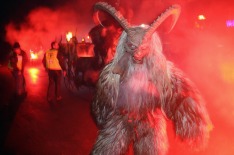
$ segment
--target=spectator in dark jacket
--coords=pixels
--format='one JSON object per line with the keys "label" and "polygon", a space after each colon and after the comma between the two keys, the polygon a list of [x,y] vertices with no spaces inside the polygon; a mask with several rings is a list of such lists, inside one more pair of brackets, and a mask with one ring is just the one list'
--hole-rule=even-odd
{"label": "spectator in dark jacket", "polygon": [[19,43],[17,42],[16,41],[13,45],[12,50],[9,56],[9,58],[8,67],[11,71],[16,83],[16,94],[19,96],[25,96],[27,94],[25,89],[26,83],[24,75],[24,71],[26,63],[28,62],[28,58],[26,52],[22,50]]}

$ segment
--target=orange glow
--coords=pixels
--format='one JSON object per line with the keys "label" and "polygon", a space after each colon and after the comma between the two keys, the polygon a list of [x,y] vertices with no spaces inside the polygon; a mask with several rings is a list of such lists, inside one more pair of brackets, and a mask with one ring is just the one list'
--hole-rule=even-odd
{"label": "orange glow", "polygon": [[234,84],[234,63],[223,63],[220,67],[221,72],[221,76],[224,81],[231,84]]}
{"label": "orange glow", "polygon": [[38,59],[38,55],[31,50],[30,51],[30,59],[33,60]]}
{"label": "orange glow", "polygon": [[91,43],[91,40],[89,34],[87,37],[87,42],[90,43]]}
{"label": "orange glow", "polygon": [[71,39],[73,35],[72,32],[68,32],[66,35],[66,36],[67,41],[71,41],[69,40]]}
{"label": "orange glow", "polygon": [[29,68],[28,72],[29,72],[30,77],[33,84],[36,84],[38,80],[38,77],[39,69],[35,68]]}
{"label": "orange glow", "polygon": [[207,18],[203,15],[198,15],[198,20],[205,20]]}

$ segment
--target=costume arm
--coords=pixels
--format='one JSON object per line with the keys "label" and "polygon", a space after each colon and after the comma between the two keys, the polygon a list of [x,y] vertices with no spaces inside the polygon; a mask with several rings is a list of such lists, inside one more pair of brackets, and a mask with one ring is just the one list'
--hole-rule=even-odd
{"label": "costume arm", "polygon": [[62,51],[60,50],[58,50],[58,53],[57,58],[59,61],[59,65],[61,66],[62,70],[66,70],[65,59],[65,57]]}
{"label": "costume arm", "polygon": [[9,56],[8,67],[10,70],[14,71],[18,71],[17,64],[17,60],[16,55],[15,57],[13,52],[14,51],[12,51]]}
{"label": "costume arm", "polygon": [[172,86],[172,93],[169,99],[165,103],[163,109],[167,116],[172,120],[175,127],[176,136],[177,134],[182,140],[187,141],[191,144],[205,144],[209,136],[209,132],[212,128],[212,124],[209,118],[208,113],[206,109],[204,101],[201,96],[200,93],[191,81],[187,78],[185,76],[181,71],[172,64],[169,64],[169,69]]}
{"label": "costume arm", "polygon": [[46,64],[46,53],[45,53],[42,60],[42,63],[45,69],[47,69]]}
{"label": "costume arm", "polygon": [[22,50],[23,62],[23,67],[25,67],[25,64],[26,66],[29,61],[28,57],[26,52]]}
{"label": "costume arm", "polygon": [[116,102],[118,95],[118,84],[119,80],[117,77],[118,75],[112,73],[111,65],[110,64],[106,66],[101,73],[96,87],[97,87],[94,99],[93,100],[91,107],[91,112],[94,117],[95,121],[99,127],[103,126],[108,118],[111,117],[111,116],[114,111]]}
{"label": "costume arm", "polygon": [[8,70],[9,68],[12,72],[13,68],[11,60],[12,55],[12,51],[11,51],[7,58],[8,60]]}

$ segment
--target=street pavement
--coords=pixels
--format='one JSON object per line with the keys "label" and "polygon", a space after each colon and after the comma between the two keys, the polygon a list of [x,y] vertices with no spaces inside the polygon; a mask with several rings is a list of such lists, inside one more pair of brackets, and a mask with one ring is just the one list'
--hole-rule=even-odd
{"label": "street pavement", "polygon": [[48,104],[46,100],[46,94],[48,82],[47,74],[41,65],[36,65],[32,66],[29,66],[25,71],[27,93],[27,97],[24,99],[18,99],[14,97],[13,80],[10,73],[6,67],[1,67],[1,85],[4,85],[5,89],[1,90],[1,94],[5,94],[1,103],[1,112],[2,110],[1,119],[1,154],[51,155],[56,155],[89,154],[96,137],[97,129],[91,117],[89,108],[93,93],[92,90],[82,86],[79,91],[72,93],[65,88],[62,80],[62,89],[63,99],[61,103]]}
{"label": "street pavement", "polygon": [[[63,100],[61,103],[49,104],[46,100],[46,94],[48,82],[47,74],[40,63],[27,66],[25,74],[27,85],[26,87],[28,92],[26,98],[19,99],[14,96],[14,80],[6,66],[0,66],[0,116],[0,154],[5,155],[87,155],[89,154],[97,136],[97,129],[90,114],[90,103],[91,103],[94,91],[84,86],[80,87],[79,91],[73,92],[68,91],[62,81],[62,88]],[[175,136],[171,123],[169,120],[167,129],[170,147],[169,148],[168,155],[234,155],[234,136],[232,123],[228,123],[228,120],[221,117],[222,109],[217,109],[213,104],[209,104],[208,109],[215,127],[211,133],[208,145],[204,150],[199,151],[195,151],[179,141]],[[214,101],[213,95],[209,97],[209,101]],[[131,150],[129,154],[132,154]]]}

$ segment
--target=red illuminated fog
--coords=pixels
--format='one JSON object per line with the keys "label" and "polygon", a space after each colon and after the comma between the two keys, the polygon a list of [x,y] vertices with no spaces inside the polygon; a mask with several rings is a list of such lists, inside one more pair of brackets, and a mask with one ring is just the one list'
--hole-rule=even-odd
{"label": "red illuminated fog", "polygon": [[38,51],[42,49],[44,50],[50,48],[51,41],[55,40],[59,41],[62,37],[63,41],[65,41],[65,36],[68,31],[72,31],[81,41],[81,37],[87,36],[89,30],[92,25],[87,25],[78,21],[82,21],[82,17],[78,16],[67,8],[63,8],[59,10],[51,10],[48,8],[39,8],[32,11],[27,17],[25,22],[20,24],[18,29],[13,23],[9,23],[6,27],[7,32],[6,36],[6,40],[12,43],[15,41],[20,41],[22,48],[26,50],[26,51],[30,51],[30,49],[34,51]]}
{"label": "red illuminated fog", "polygon": [[[152,23],[158,15],[172,4],[178,3],[182,6],[181,15],[177,23],[171,32],[167,34],[167,24],[171,22],[166,20],[165,25],[159,28],[159,35],[161,36],[165,55],[170,60],[178,67],[182,69],[192,81],[196,84],[207,103],[207,108],[214,126],[211,136],[208,148],[208,153],[216,152],[218,155],[225,154],[230,155],[234,153],[233,143],[234,145],[234,133],[232,132],[234,128],[234,36],[234,27],[226,27],[226,20],[234,20],[234,15],[233,10],[234,6],[234,2],[223,2],[210,0],[206,2],[201,2],[197,0],[188,0],[186,1],[180,0],[157,1],[153,0],[119,1],[119,8],[129,21],[135,25],[146,24]],[[23,22],[17,25],[12,21],[6,27],[6,40],[11,44],[15,41],[19,41],[23,49],[29,53],[31,51],[39,51],[39,59],[46,49],[50,48],[51,41],[61,39],[65,42],[66,33],[70,31],[77,36],[79,43],[83,37],[87,37],[88,33],[95,25],[92,19],[92,6],[97,0],[87,0],[75,2],[53,9],[43,7],[32,10],[28,15]],[[178,151],[177,148],[173,148],[175,141],[170,141],[171,148]],[[36,69],[29,71],[33,75],[38,73]],[[203,20],[199,20],[199,15],[204,15]],[[117,4],[113,1],[110,1],[111,4]],[[34,80],[38,80],[36,74]],[[168,154],[173,154],[170,150]],[[171,134],[170,138],[175,137]]]}

